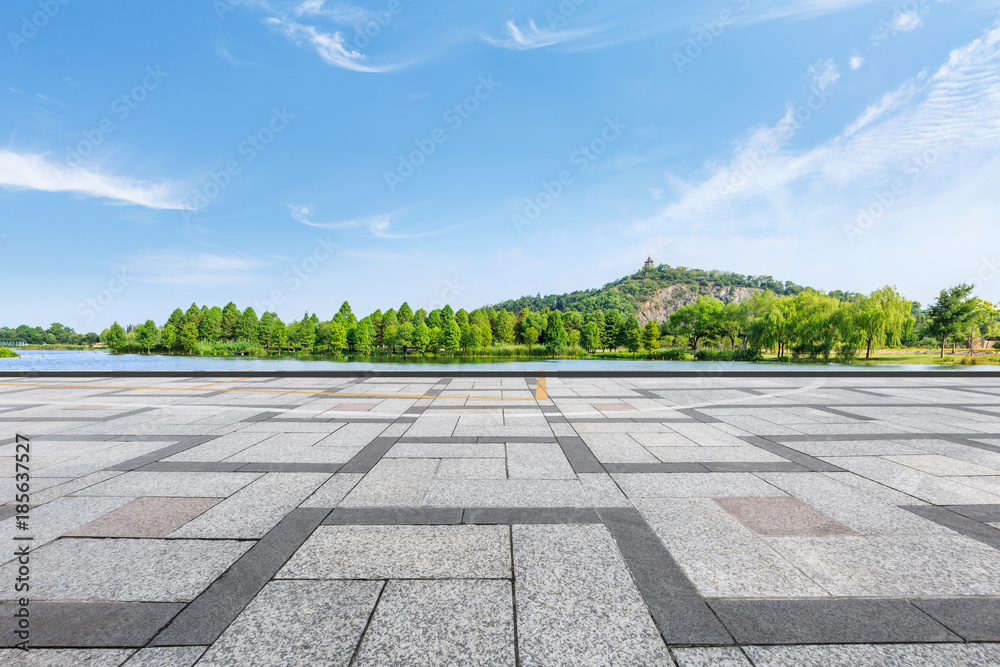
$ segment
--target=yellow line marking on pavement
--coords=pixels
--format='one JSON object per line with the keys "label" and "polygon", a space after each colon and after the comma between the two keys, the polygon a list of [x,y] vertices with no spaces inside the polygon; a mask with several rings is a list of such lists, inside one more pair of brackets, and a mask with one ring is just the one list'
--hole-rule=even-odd
{"label": "yellow line marking on pavement", "polygon": [[537,379],[537,387],[536,389],[535,400],[548,400],[546,378],[539,376]]}
{"label": "yellow line marking on pavement", "polygon": [[[210,391],[244,393],[298,394],[307,395],[322,395],[352,397],[387,398],[411,398],[416,399],[427,398],[427,395],[415,395],[335,392],[271,389],[202,389],[198,387],[183,388],[179,387],[118,386],[81,385],[34,384],[18,383],[0,383],[0,386],[6,386],[32,388],[104,389],[121,390],[187,391]],[[450,399],[516,401],[534,401],[535,397],[460,396],[449,395],[440,397]],[[209,388],[213,385],[202,385]]]}
{"label": "yellow line marking on pavement", "polygon": [[253,379],[246,376],[246,378],[240,378],[224,381],[216,382],[197,386],[189,388],[191,389],[201,389],[207,387],[216,386],[214,385],[236,382]]}

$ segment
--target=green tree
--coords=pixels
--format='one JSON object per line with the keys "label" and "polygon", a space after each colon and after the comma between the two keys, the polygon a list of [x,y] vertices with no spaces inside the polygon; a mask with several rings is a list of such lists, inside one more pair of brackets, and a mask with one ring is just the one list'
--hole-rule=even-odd
{"label": "green tree", "polygon": [[408,322],[412,323],[413,317],[414,315],[412,309],[408,304],[409,303],[404,302],[400,307],[397,313],[397,315],[400,325],[404,323]]}
{"label": "green tree", "polygon": [[687,336],[693,350],[697,351],[699,342],[706,338],[712,338],[719,335],[722,330],[722,319],[723,303],[716,298],[708,296],[700,296],[696,303],[682,307],[670,316],[670,325],[679,334]]}
{"label": "green tree", "polygon": [[538,329],[528,326],[522,333],[522,337],[526,345],[532,346],[535,345],[538,341],[540,337],[540,333]]}
{"label": "green tree", "polygon": [[183,326],[179,337],[181,346],[189,353],[194,350],[198,342],[198,333],[197,324],[190,322]]}
{"label": "green tree", "polygon": [[461,348],[462,340],[462,335],[461,328],[455,320],[451,319],[447,324],[445,329],[444,344],[444,348],[448,353],[453,354]]}
{"label": "green tree", "polygon": [[247,307],[241,314],[238,319],[236,330],[236,338],[239,340],[244,340],[251,343],[259,343],[259,322],[256,313],[252,307]]}
{"label": "green tree", "polygon": [[548,318],[548,326],[545,333],[545,340],[546,348],[550,353],[554,354],[563,349],[567,346],[568,336],[560,311],[553,311]]}
{"label": "green tree", "polygon": [[161,344],[168,352],[173,350],[177,344],[177,340],[178,332],[174,324],[169,322],[163,326],[161,333]]}
{"label": "green tree", "polygon": [[236,331],[240,315],[238,308],[233,302],[229,302],[222,310],[221,330],[220,334],[223,339],[230,340],[235,340],[237,333]]}
{"label": "green tree", "polygon": [[115,321],[104,338],[105,343],[113,352],[118,353],[125,348],[127,344],[127,340],[125,332],[121,326]]}
{"label": "green tree", "polygon": [[199,338],[202,340],[212,342],[218,341],[222,334],[222,329],[223,311],[216,306],[212,308],[203,316],[199,325]]}
{"label": "green tree", "polygon": [[659,347],[660,326],[655,321],[651,321],[643,328],[642,345],[643,349],[650,353]]}
{"label": "green tree", "polygon": [[420,321],[414,329],[412,340],[413,347],[417,348],[418,351],[425,352],[431,343],[431,331],[424,321]]}
{"label": "green tree", "polygon": [[625,347],[634,355],[641,348],[641,330],[636,322],[633,326],[631,322],[627,322],[625,328]]}
{"label": "green tree", "polygon": [[347,329],[341,322],[335,321],[330,324],[329,331],[329,347],[338,354],[347,347]]}
{"label": "green tree", "polygon": [[497,314],[496,321],[495,339],[501,344],[506,345],[512,345],[515,341],[515,332],[514,328],[515,320],[514,316],[506,310],[502,310]]}
{"label": "green tree", "polygon": [[346,326],[357,323],[357,319],[353,313],[349,304],[348,301],[344,301],[335,317],[334,315],[334,320]]}
{"label": "green tree", "polygon": [[152,320],[147,320],[144,324],[139,327],[136,332],[136,341],[141,348],[145,349],[147,354],[151,352],[151,349],[157,345],[159,341],[159,330]]}
{"label": "green tree", "polygon": [[581,341],[582,346],[589,352],[594,352],[601,344],[601,329],[596,321],[591,321],[584,325]]}
{"label": "green tree", "polygon": [[184,325],[184,312],[180,308],[176,308],[171,314],[167,320],[167,324],[171,324],[175,329],[175,330]]}
{"label": "green tree", "polygon": [[258,324],[257,335],[257,342],[266,348],[272,344],[272,330],[274,323],[274,314],[270,312],[266,311],[262,314]]}
{"label": "green tree", "polygon": [[912,313],[912,304],[898,293],[894,287],[885,286],[858,300],[854,322],[854,326],[865,345],[866,359],[870,358],[872,352],[886,345],[897,346],[901,344],[903,338],[913,326],[915,319]]}
{"label": "green tree", "polygon": [[277,347],[280,356],[282,349],[288,347],[288,330],[286,324],[276,314],[272,323],[269,341],[272,346]]}
{"label": "green tree", "polygon": [[976,302],[970,297],[974,287],[966,284],[962,284],[952,288],[941,291],[937,300],[927,311],[929,320],[928,333],[933,337],[941,340],[941,353],[939,357],[943,358],[946,339],[957,337],[964,328],[975,318]]}

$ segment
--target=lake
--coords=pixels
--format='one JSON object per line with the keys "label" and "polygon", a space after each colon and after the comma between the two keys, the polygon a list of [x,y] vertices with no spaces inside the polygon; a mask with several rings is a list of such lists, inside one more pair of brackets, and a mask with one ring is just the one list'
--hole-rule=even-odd
{"label": "lake", "polygon": [[786,364],[739,362],[707,362],[685,361],[544,359],[525,361],[416,358],[395,362],[354,360],[340,361],[324,359],[229,357],[202,357],[147,355],[114,355],[104,351],[42,350],[21,350],[19,359],[0,359],[0,371],[307,371],[423,370],[430,371],[494,370],[599,371],[639,371],[643,370],[672,371],[758,370],[811,371],[820,369],[858,371],[877,369],[918,371],[937,370],[997,371],[997,366],[949,366],[902,364]]}

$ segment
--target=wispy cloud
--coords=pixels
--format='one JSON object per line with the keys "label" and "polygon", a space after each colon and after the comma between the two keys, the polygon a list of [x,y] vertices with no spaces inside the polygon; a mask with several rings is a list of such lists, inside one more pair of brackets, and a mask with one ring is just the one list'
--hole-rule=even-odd
{"label": "wispy cloud", "polygon": [[809,71],[814,85],[821,90],[825,90],[839,79],[841,75],[832,58],[830,59],[822,60],[811,67]]}
{"label": "wispy cloud", "polygon": [[176,252],[159,252],[129,257],[124,263],[126,273],[133,275],[138,282],[206,287],[242,285],[251,282],[256,276],[258,270],[267,266],[268,261],[246,255],[229,255],[209,253],[192,253],[184,251]]}
{"label": "wispy cloud", "polygon": [[368,226],[371,233],[375,237],[384,239],[401,240],[419,239],[437,235],[455,230],[491,219],[489,216],[470,220],[446,227],[429,230],[423,230],[415,232],[403,233],[394,232],[391,227],[391,217],[387,215],[371,219]]}
{"label": "wispy cloud", "polygon": [[387,73],[406,68],[411,62],[376,64],[369,63],[367,56],[359,51],[349,48],[341,31],[326,32],[314,26],[304,24],[282,16],[265,18],[265,23],[298,44],[308,44],[328,64],[352,71],[368,73]]}
{"label": "wispy cloud", "polygon": [[498,47],[519,50],[530,50],[578,40],[593,35],[598,29],[592,28],[573,30],[563,30],[539,28],[533,20],[529,20],[527,26],[523,29],[510,19],[505,25],[506,36],[502,38],[494,38],[486,35],[482,37],[488,42]]}
{"label": "wispy cloud", "polygon": [[759,22],[773,20],[806,20],[815,18],[881,1],[882,0],[772,0],[755,4],[758,10],[752,20]]}
{"label": "wispy cloud", "polygon": [[865,60],[863,56],[857,55],[853,55],[850,59],[849,63],[852,71],[856,71],[860,69],[863,65]]}
{"label": "wispy cloud", "polygon": [[69,169],[50,160],[43,154],[21,154],[6,150],[0,150],[0,186],[13,189],[23,189],[50,192],[67,192],[156,209],[184,210],[190,208],[173,185],[143,181],[101,173],[83,168]]}
{"label": "wispy cloud", "polygon": [[329,223],[314,222],[310,218],[313,212],[312,207],[308,205],[289,205],[292,218],[301,223],[308,226],[325,229],[348,229],[366,226],[373,220],[379,219],[375,218],[368,221],[362,221],[352,220]]}
{"label": "wispy cloud", "polygon": [[225,42],[221,42],[216,45],[215,53],[227,62],[236,66],[255,66],[257,63],[242,60],[233,55]]}

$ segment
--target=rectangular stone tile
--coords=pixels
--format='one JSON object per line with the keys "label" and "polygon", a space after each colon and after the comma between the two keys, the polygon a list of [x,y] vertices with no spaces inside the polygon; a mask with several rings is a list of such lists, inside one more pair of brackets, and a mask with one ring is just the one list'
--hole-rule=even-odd
{"label": "rectangular stone tile", "polygon": [[17,649],[0,649],[0,664],[11,667],[59,667],[84,665],[88,667],[117,667],[133,653],[135,649],[34,649],[27,652]]}
{"label": "rectangular stone tile", "polygon": [[1000,552],[962,536],[875,536],[871,537],[772,538],[766,540],[771,546],[834,596],[892,597],[925,596],[1000,595]]}
{"label": "rectangular stone tile", "polygon": [[912,604],[967,641],[978,642],[1000,642],[1000,598],[943,598],[939,599],[912,599]]}
{"label": "rectangular stone tile", "polygon": [[910,455],[918,455],[926,452],[918,447],[919,441],[886,440],[833,440],[831,441],[803,442],[784,442],[784,446],[814,457],[865,456]]}
{"label": "rectangular stone tile", "polygon": [[458,508],[391,507],[385,508],[342,508],[336,509],[324,520],[323,525],[456,525],[462,523],[462,509]]}
{"label": "rectangular stone tile", "polygon": [[638,432],[630,434],[633,439],[641,445],[648,447],[689,447],[698,446],[694,441],[674,431],[668,432]]}
{"label": "rectangular stone tile", "polygon": [[332,508],[337,507],[344,498],[364,476],[361,474],[337,473],[315,491],[311,496],[301,503],[300,507],[309,507]]}
{"label": "rectangular stone tile", "polygon": [[645,448],[638,444],[628,433],[604,433],[602,434],[587,434],[581,435],[584,441],[600,462],[605,463],[656,463],[660,461]]}
{"label": "rectangular stone tile", "polygon": [[959,642],[960,638],[904,600],[745,600],[716,600],[708,603],[740,644],[823,644],[933,642]]}
{"label": "rectangular stone tile", "polygon": [[[184,607],[182,603],[106,602],[52,602],[32,601],[30,605],[30,645],[32,649],[59,647],[142,647]],[[0,603],[0,646],[11,647],[22,640],[15,635],[16,620],[13,615],[19,607],[16,602]]]}
{"label": "rectangular stone tile", "polygon": [[462,458],[454,459],[442,459],[435,475],[435,479],[456,480],[495,479],[507,479],[507,469],[506,460],[502,458]]}
{"label": "rectangular stone tile", "polygon": [[325,473],[267,473],[243,489],[173,532],[170,536],[176,538],[223,538],[244,539],[261,537],[331,477]]}
{"label": "rectangular stone tile", "polygon": [[346,402],[335,405],[328,410],[338,412],[366,412],[378,407],[378,403]]}
{"label": "rectangular stone tile", "polygon": [[894,503],[886,502],[883,498],[831,478],[835,475],[839,480],[841,474],[829,475],[818,473],[784,474],[779,473],[759,473],[759,477],[861,533],[871,535],[916,534],[953,534],[953,531],[901,509]]}
{"label": "rectangular stone tile", "polygon": [[340,504],[347,507],[397,506],[418,506],[423,504],[424,498],[432,484],[439,462],[433,459],[382,459],[354,488]]}
{"label": "rectangular stone tile", "polygon": [[671,659],[653,621],[611,536],[601,525],[549,526],[518,526],[513,527],[516,600],[520,663],[525,666],[544,665],[671,664]]}
{"label": "rectangular stone tile", "polygon": [[822,665],[826,667],[856,667],[860,665],[910,666],[931,667],[984,666],[1000,664],[1000,647],[995,645],[917,644],[870,644],[848,645],[839,644],[819,646],[749,646],[744,649],[757,667],[800,667],[804,665]]}
{"label": "rectangular stone tile", "polygon": [[733,496],[753,497],[784,496],[784,492],[748,473],[683,473],[667,474],[645,473],[613,473],[613,477],[629,498],[655,497],[664,498],[724,497]]}
{"label": "rectangular stone tile", "polygon": [[193,667],[198,660],[204,653],[207,647],[197,646],[185,646],[183,647],[161,647],[145,648],[137,652],[127,661],[123,667]]}
{"label": "rectangular stone tile", "polygon": [[267,585],[205,654],[198,664],[204,667],[269,667],[273,665],[348,665],[384,584],[379,582],[291,581],[274,581]]}
{"label": "rectangular stone tile", "polygon": [[673,648],[673,653],[678,667],[753,667],[740,648],[732,647],[693,647],[691,648]]}
{"label": "rectangular stone tile", "polygon": [[[458,437],[467,436],[474,436],[478,437],[485,436],[501,438],[516,437],[522,437],[526,438],[537,437],[551,438],[553,434],[547,423],[543,420],[536,424],[526,423],[506,423],[500,426],[464,425],[460,423],[456,426],[453,435]],[[407,436],[413,435],[409,430]]]}
{"label": "rectangular stone tile", "polygon": [[153,640],[152,646],[200,646],[214,643],[224,631],[325,518],[328,509],[300,508],[294,510],[263,538],[258,541],[177,616],[171,624]]}
{"label": "rectangular stone tile", "polygon": [[786,497],[775,498],[718,498],[714,501],[725,511],[756,534],[767,536],[803,536],[858,535],[854,530],[796,498]]}
{"label": "rectangular stone tile", "polygon": [[1000,475],[1000,470],[958,460],[945,456],[930,454],[920,455],[888,456],[883,458],[937,476],[965,476]]}
{"label": "rectangular stone tile", "polygon": [[721,430],[707,423],[690,424],[680,423],[672,423],[669,429],[693,441],[696,445],[724,447],[745,446],[744,441]]}
{"label": "rectangular stone tile", "polygon": [[838,472],[842,470],[832,463],[802,453],[787,446],[773,442],[764,438],[754,437],[749,437],[742,439],[748,443],[813,471],[820,472]]}
{"label": "rectangular stone tile", "polygon": [[387,583],[354,661],[356,666],[407,665],[515,665],[514,614],[511,585],[508,581],[456,580],[452,581],[391,581]]}
{"label": "rectangular stone tile", "polygon": [[[34,571],[46,573],[32,582],[32,599],[47,600],[180,602],[193,599],[244,553],[251,545],[245,542],[223,541],[73,538],[60,540],[32,552],[31,560]],[[12,599],[16,563],[2,567],[4,586],[0,599]]]}
{"label": "rectangular stone tile", "polygon": [[[963,504],[1000,504],[1000,495],[995,495],[952,480],[938,477],[889,461],[875,457],[842,457],[829,459],[845,469],[930,503],[940,505]],[[970,478],[969,484],[980,484],[979,480],[988,478]]]}
{"label": "rectangular stone tile", "polygon": [[601,523],[601,519],[593,509],[587,508],[470,508],[463,511],[462,522],[468,524],[483,524],[487,525],[508,524],[562,524]]}
{"label": "rectangular stone tile", "polygon": [[461,458],[465,459],[478,458],[504,458],[505,452],[503,444],[497,443],[434,443],[412,442],[401,442],[393,446],[386,455],[387,458]]}
{"label": "rectangular stone tile", "polygon": [[788,463],[785,459],[755,447],[744,446],[739,447],[651,447],[647,450],[664,463],[683,462],[763,462]]}
{"label": "rectangular stone tile", "polygon": [[392,437],[380,437],[374,439],[369,443],[349,461],[341,468],[340,472],[345,473],[359,473],[364,474],[370,472],[373,468],[397,442],[396,438]]}
{"label": "rectangular stone tile", "polygon": [[[133,498],[125,497],[111,497],[91,498],[63,497],[37,508],[32,508],[29,523],[32,549],[36,549],[93,520],[128,503]],[[0,522],[0,538],[6,544],[11,545],[15,537],[23,537],[26,532],[16,529],[16,518],[13,517]],[[0,552],[0,562],[8,562],[15,557],[13,549]]]}
{"label": "rectangular stone tile", "polygon": [[[948,479],[963,486],[988,493],[995,497],[1000,497],[1000,476],[977,476],[973,477],[954,477]],[[942,503],[945,504],[960,504],[958,503]],[[984,504],[994,504],[992,502]]]}
{"label": "rectangular stone tile", "polygon": [[256,473],[192,473],[170,472],[147,472],[137,471],[125,473],[102,483],[94,485],[76,492],[76,496],[189,497],[226,497],[235,493],[261,476]]}
{"label": "rectangular stone tile", "polygon": [[[558,443],[572,468],[577,474],[588,473],[604,473],[604,467],[586,444],[583,439],[577,436],[575,431],[569,425],[554,425],[553,430],[556,434]],[[559,426],[564,426],[565,430],[555,428]]]}
{"label": "rectangular stone tile", "polygon": [[590,504],[595,507],[629,507],[630,503],[613,479],[606,473],[579,473],[578,478],[585,492],[590,500]]}
{"label": "rectangular stone tile", "polygon": [[574,472],[558,444],[546,443],[510,443],[506,445],[507,455],[507,466],[509,478],[514,479],[576,479]]}
{"label": "rectangular stone tile", "polygon": [[954,506],[947,506],[944,508],[976,521],[983,523],[991,523],[1000,522],[1000,505],[958,505]]}
{"label": "rectangular stone tile", "polygon": [[829,478],[847,486],[857,489],[868,495],[878,498],[889,505],[907,505],[926,504],[926,502],[907,494],[854,473],[844,471],[831,473],[820,473]]}
{"label": "rectangular stone tile", "polygon": [[143,497],[135,500],[67,534],[72,537],[135,537],[162,538],[219,503],[222,499],[214,498],[159,498]]}
{"label": "rectangular stone tile", "polygon": [[447,507],[588,507],[593,505],[580,482],[575,480],[509,480],[436,480],[431,484],[422,504],[426,506]]}
{"label": "rectangular stone tile", "polygon": [[379,422],[371,423],[349,422],[316,443],[315,447],[363,447],[382,435],[391,423]]}
{"label": "rectangular stone tile", "polygon": [[220,436],[206,443],[190,448],[166,458],[166,461],[201,462],[217,462],[222,461],[237,453],[262,442],[275,435],[271,433],[249,433],[241,431]]}
{"label": "rectangular stone tile", "polygon": [[638,503],[638,508],[702,595],[708,597],[828,597],[827,592],[776,552],[766,543],[709,499],[686,499],[682,500],[648,500]]}
{"label": "rectangular stone tile", "polygon": [[365,526],[346,525],[342,526],[320,526],[276,576],[280,579],[383,579],[510,578],[510,546],[508,529],[501,526],[471,526],[455,525],[443,526],[397,525]]}
{"label": "rectangular stone tile", "polygon": [[936,522],[969,538],[987,545],[996,549],[1000,549],[1000,531],[996,527],[975,521],[964,516],[941,507],[927,506],[902,506],[907,510],[930,521]]}

